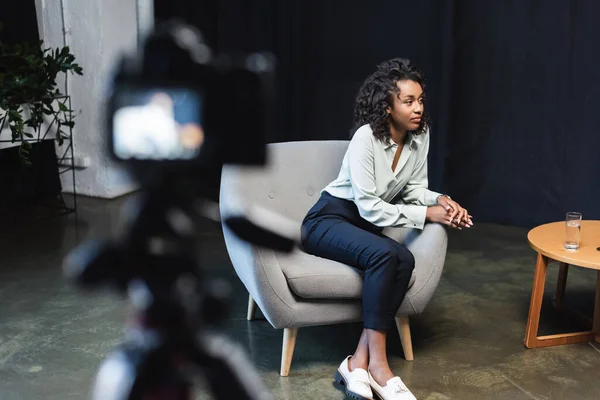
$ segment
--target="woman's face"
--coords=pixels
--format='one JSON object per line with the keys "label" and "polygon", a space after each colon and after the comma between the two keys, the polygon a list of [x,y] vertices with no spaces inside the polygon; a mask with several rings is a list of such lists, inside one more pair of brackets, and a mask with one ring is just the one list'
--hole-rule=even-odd
{"label": "woman's face", "polygon": [[390,117],[390,122],[398,129],[412,131],[417,130],[420,126],[424,108],[423,103],[423,91],[420,84],[411,80],[405,80],[396,82],[399,92],[392,95],[393,103],[392,107],[388,107],[387,111]]}

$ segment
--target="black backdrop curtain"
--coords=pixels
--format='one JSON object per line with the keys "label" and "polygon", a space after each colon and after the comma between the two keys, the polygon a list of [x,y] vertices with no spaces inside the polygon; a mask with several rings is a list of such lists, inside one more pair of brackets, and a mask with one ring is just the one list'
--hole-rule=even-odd
{"label": "black backdrop curtain", "polygon": [[433,120],[429,166],[430,188],[450,194],[470,210],[477,220],[522,226],[528,226],[563,219],[565,211],[582,211],[585,219],[600,219],[600,186],[599,139],[596,131],[600,126],[600,81],[598,77],[600,25],[595,23],[600,11],[600,2],[592,0],[505,0],[501,1],[447,0],[399,1],[381,3],[358,1],[306,0],[203,0],[194,2],[156,0],[158,19],[177,14],[197,24],[218,50],[270,50],[278,57],[277,141],[347,139],[351,122],[353,101],[360,84],[379,62],[397,56],[408,57],[425,72],[428,79],[428,104]]}
{"label": "black backdrop curtain", "polygon": [[448,137],[445,182],[448,190],[469,207],[480,220],[527,226],[564,218],[565,211],[581,211],[586,219],[600,219],[600,138],[600,55],[598,51],[600,43],[600,1],[530,0],[492,1],[462,0],[455,2],[453,38],[454,43],[449,125],[446,133]]}

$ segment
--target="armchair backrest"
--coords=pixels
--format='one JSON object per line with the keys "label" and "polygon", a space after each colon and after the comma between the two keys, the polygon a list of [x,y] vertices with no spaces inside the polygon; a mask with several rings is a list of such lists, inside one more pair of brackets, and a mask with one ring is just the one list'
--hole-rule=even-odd
{"label": "armchair backrest", "polygon": [[[300,222],[313,204],[318,200],[321,190],[338,175],[342,161],[348,145],[349,141],[307,141],[269,144],[267,149],[268,161],[267,166],[260,168],[255,168],[226,166],[223,171],[221,186],[221,193],[226,193],[230,196],[235,193],[236,200],[244,204],[252,204],[269,210],[295,221]],[[222,211],[227,205],[221,204]],[[222,196],[221,201],[228,200]]]}

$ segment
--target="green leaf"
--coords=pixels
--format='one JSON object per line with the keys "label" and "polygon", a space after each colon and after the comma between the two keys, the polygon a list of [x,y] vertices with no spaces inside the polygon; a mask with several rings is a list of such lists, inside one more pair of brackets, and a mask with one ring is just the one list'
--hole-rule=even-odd
{"label": "green leaf", "polygon": [[67,106],[63,103],[61,103],[59,102],[58,104],[60,111],[66,112],[70,111]]}
{"label": "green leaf", "polygon": [[32,134],[27,132],[23,132],[25,136],[30,137],[28,138],[32,138],[35,136]]}
{"label": "green leaf", "polygon": [[8,111],[9,119],[16,120],[20,119],[22,118],[20,112],[16,110],[9,109]]}

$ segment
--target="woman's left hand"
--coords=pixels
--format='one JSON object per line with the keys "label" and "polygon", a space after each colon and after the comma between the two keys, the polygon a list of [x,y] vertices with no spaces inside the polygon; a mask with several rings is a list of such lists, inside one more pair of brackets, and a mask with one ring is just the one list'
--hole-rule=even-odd
{"label": "woman's left hand", "polygon": [[469,227],[473,226],[472,217],[473,216],[469,215],[467,209],[462,208],[458,203],[451,199],[446,196],[440,196],[438,200],[438,204],[444,207],[450,215],[450,218],[453,223],[459,226]]}

